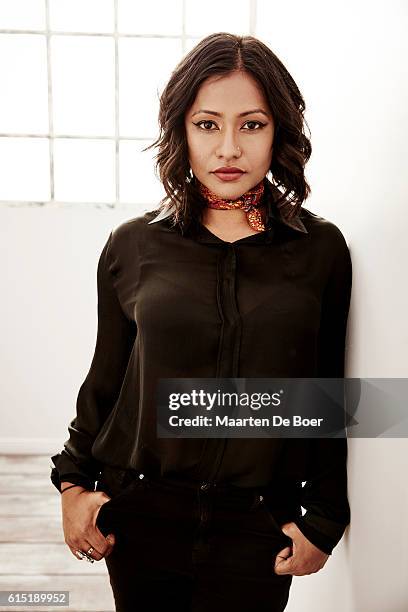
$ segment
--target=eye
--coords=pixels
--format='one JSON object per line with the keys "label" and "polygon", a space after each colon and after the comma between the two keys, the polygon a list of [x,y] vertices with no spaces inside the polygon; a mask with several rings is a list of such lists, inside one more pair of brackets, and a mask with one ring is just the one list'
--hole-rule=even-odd
{"label": "eye", "polygon": [[[245,123],[252,124],[258,124],[260,127],[256,129],[262,129],[266,124],[263,123],[258,121],[252,120],[250,120]],[[254,130],[250,129],[252,130],[247,130],[250,131],[256,131],[258,130]]]}
{"label": "eye", "polygon": [[[194,124],[200,129],[201,129],[201,124],[209,124],[214,123],[213,121],[209,120],[202,120]],[[208,130],[205,128],[201,130],[204,131],[214,131],[212,130]]]}
{"label": "eye", "polygon": [[[201,124],[213,124],[215,125],[214,121],[210,120],[202,120],[193,124],[203,131],[214,131],[214,130],[203,128],[201,128]],[[252,120],[250,120],[244,123],[247,124],[256,124],[260,126],[259,128],[253,129],[247,129],[243,131],[256,131],[263,128],[266,124],[262,123],[263,122]]]}

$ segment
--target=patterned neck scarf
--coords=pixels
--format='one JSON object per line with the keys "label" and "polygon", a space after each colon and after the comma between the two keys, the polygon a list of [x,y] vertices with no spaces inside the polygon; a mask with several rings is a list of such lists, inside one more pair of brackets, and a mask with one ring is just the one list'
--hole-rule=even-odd
{"label": "patterned neck scarf", "polygon": [[250,227],[258,231],[264,231],[266,228],[263,222],[261,212],[257,207],[260,205],[262,196],[264,192],[264,183],[262,179],[259,183],[236,199],[234,200],[225,199],[218,196],[199,181],[198,186],[199,191],[206,201],[208,207],[216,209],[235,209],[239,208],[245,211]]}

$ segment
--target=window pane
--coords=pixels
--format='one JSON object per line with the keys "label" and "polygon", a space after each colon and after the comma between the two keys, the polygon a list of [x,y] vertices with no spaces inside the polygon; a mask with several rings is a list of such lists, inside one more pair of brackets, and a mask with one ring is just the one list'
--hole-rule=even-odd
{"label": "window pane", "polygon": [[203,4],[198,5],[197,0],[186,0],[186,34],[189,36],[204,36],[214,32],[223,31],[238,34],[245,34],[249,33],[249,0],[236,0],[233,2],[221,2],[218,0],[208,0]]}
{"label": "window pane", "polygon": [[114,0],[50,0],[50,26],[52,30],[76,32],[97,32],[106,33],[113,32],[114,28]]}
{"label": "window pane", "polygon": [[121,136],[137,136],[148,139],[156,136],[158,132],[157,120],[159,105],[158,96],[170,76],[171,72],[181,57],[181,41],[177,39],[138,39],[124,38],[119,41],[119,61],[120,71],[119,75],[120,123],[120,130]]}
{"label": "window pane", "polygon": [[45,0],[1,0],[0,5],[0,23],[2,29],[20,29],[41,30],[45,29]]}
{"label": "window pane", "polygon": [[160,199],[165,195],[165,191],[159,179],[155,177],[154,170],[154,155],[157,154],[157,149],[151,149],[142,153],[142,149],[149,145],[153,141],[125,141],[120,142],[120,201],[124,203],[131,202],[140,202],[154,205],[148,207],[149,210],[158,205]]}
{"label": "window pane", "polygon": [[114,176],[115,164],[115,149],[113,141],[95,140],[79,140],[57,139],[54,144],[55,199],[62,201],[95,202],[113,202],[115,198],[115,180]]}
{"label": "window pane", "polygon": [[2,34],[0,38],[0,80],[2,87],[0,98],[0,131],[4,133],[25,133],[48,134],[48,103],[46,49],[45,37],[36,35],[22,35],[18,34],[8,35]]}
{"label": "window pane", "polygon": [[104,38],[81,36],[54,36],[51,41],[53,97],[54,101],[54,129],[57,134],[107,136],[114,136],[115,114],[114,41],[110,38]]}
{"label": "window pane", "polygon": [[44,138],[17,138],[5,137],[0,139],[0,165],[1,169],[0,200],[14,200],[45,201],[50,199],[49,182],[49,140]]}
{"label": "window pane", "polygon": [[182,0],[153,0],[141,3],[134,0],[119,0],[118,5],[118,29],[120,33],[124,33],[174,35],[180,35],[182,31]]}

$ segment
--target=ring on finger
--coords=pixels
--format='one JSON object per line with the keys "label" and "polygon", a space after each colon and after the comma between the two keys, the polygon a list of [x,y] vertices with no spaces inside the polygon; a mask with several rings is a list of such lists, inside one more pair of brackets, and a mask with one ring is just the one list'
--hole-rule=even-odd
{"label": "ring on finger", "polygon": [[[92,557],[88,555],[88,553],[81,550],[76,550],[75,553],[78,557],[81,560],[85,558],[88,561],[92,563],[96,560]],[[88,550],[94,550],[92,547]]]}

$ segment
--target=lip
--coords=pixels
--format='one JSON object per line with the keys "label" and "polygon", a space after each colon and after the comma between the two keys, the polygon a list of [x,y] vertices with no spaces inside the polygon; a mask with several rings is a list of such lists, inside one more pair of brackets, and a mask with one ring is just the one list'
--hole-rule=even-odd
{"label": "lip", "polygon": [[230,172],[234,173],[239,172],[244,172],[243,170],[238,167],[232,166],[228,166],[226,167],[218,167],[214,172],[218,173],[219,172],[225,173]]}
{"label": "lip", "polygon": [[220,180],[227,181],[232,181],[237,180],[246,173],[242,171],[234,171],[232,168],[231,170],[225,171],[215,171],[214,173]]}

